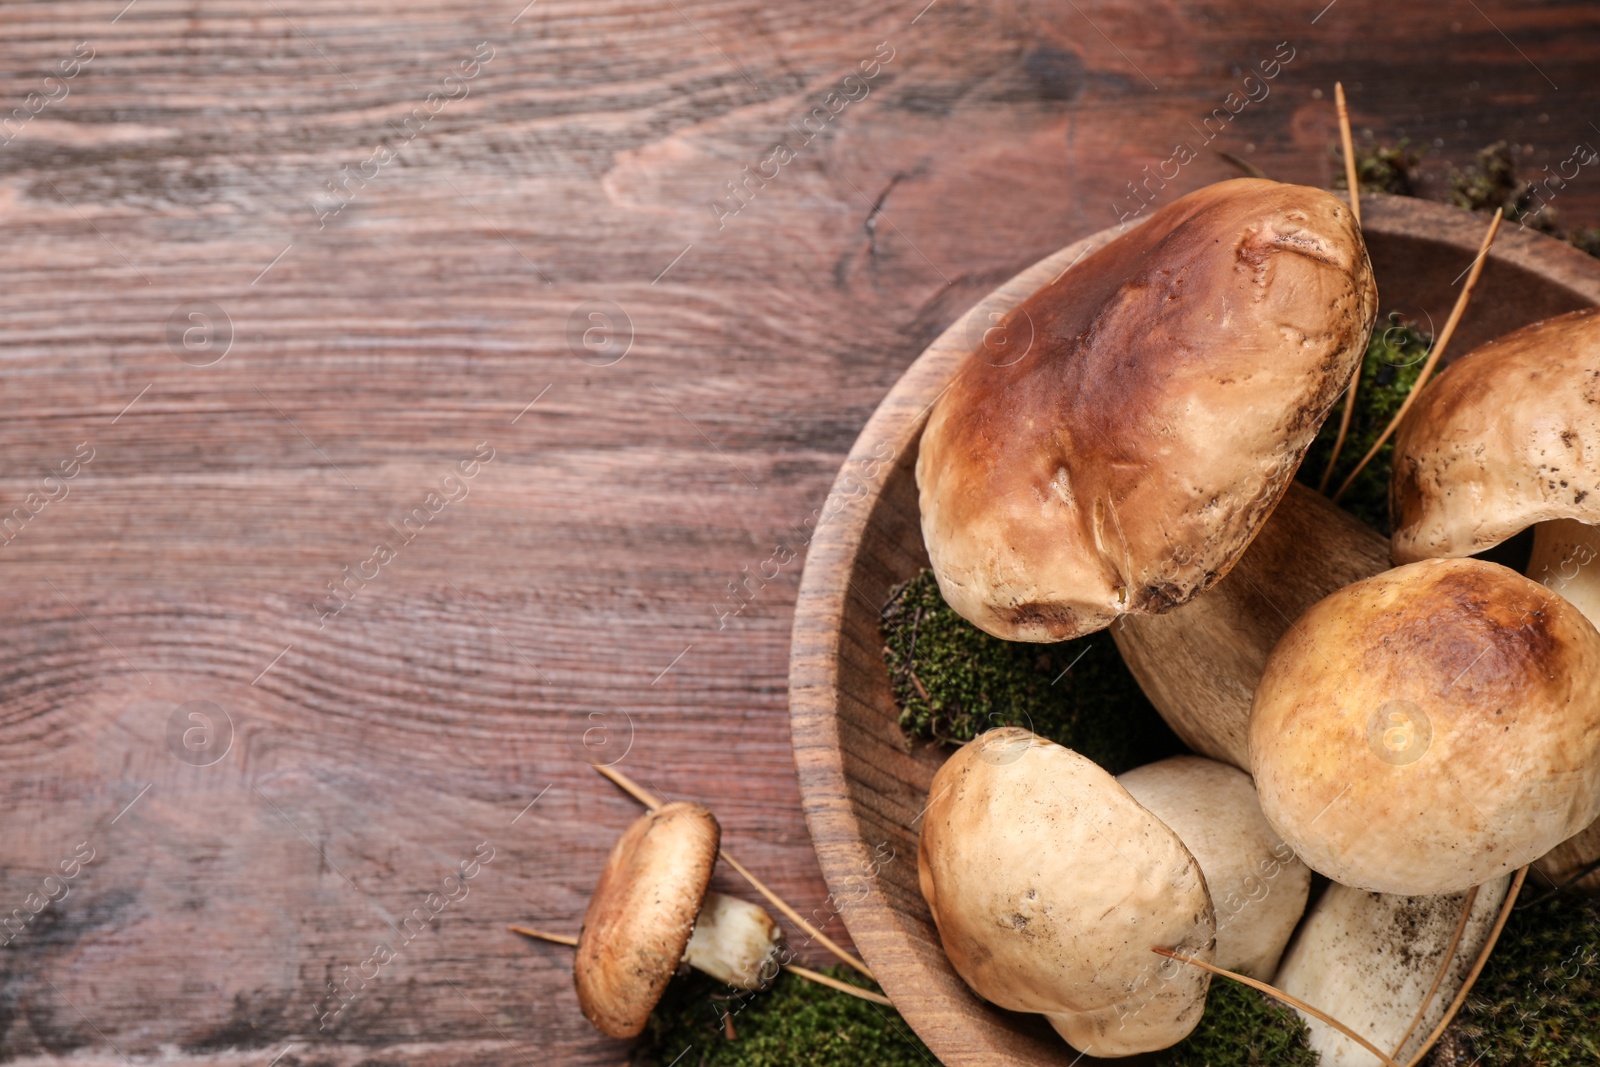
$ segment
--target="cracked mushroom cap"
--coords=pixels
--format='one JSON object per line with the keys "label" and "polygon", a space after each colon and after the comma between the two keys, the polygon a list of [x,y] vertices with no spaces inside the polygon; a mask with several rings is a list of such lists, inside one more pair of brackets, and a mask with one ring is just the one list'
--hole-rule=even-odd
{"label": "cracked mushroom cap", "polygon": [[682,961],[708,888],[719,850],[720,826],[709,810],[697,804],[673,801],[638,819],[625,831],[612,850],[587,909],[577,945],[574,972],[579,1002],[585,1016],[602,1032],[618,1039],[638,1036]]}
{"label": "cracked mushroom cap", "polygon": [[1273,650],[1255,695],[1249,731],[1251,765],[1265,817],[1307,865],[1339,883],[1374,892],[1413,895],[1456,894],[1532,862],[1600,816],[1600,633],[1572,604],[1543,586],[1497,564],[1469,558],[1428,560],[1404,566],[1346,587],[1310,607]]}
{"label": "cracked mushroom cap", "polygon": [[1098,1056],[1120,1056],[1169,1047],[1187,1035],[1202,1015],[1209,974],[1197,967],[1163,959],[1150,950],[1159,946],[1210,961],[1216,936],[1212,904],[1199,865],[1174,832],[1142,806],[1109,773],[1075,752],[1016,727],[989,731],[958,750],[933,778],[919,843],[918,878],[952,967],[979,996],[1007,1010],[1042,1013],[1076,1049]]}
{"label": "cracked mushroom cap", "polygon": [[1396,436],[1390,501],[1396,520],[1392,551],[1396,562],[1476,554],[1535,524],[1553,518],[1600,525],[1600,309],[1589,308],[1532,324],[1483,345],[1459,359],[1422,390]]}
{"label": "cracked mushroom cap", "polygon": [[924,540],[944,598],[962,616],[993,635],[1012,640],[1055,642],[1104,628],[1122,613],[1159,613],[1190,600],[1227,574],[1279,500],[1322,423],[1364,354],[1376,313],[1376,289],[1362,238],[1346,204],[1322,190],[1255,179],[1220,182],[1184,196],[1064,272],[988,332],[933,409],[922,437],[916,469]]}

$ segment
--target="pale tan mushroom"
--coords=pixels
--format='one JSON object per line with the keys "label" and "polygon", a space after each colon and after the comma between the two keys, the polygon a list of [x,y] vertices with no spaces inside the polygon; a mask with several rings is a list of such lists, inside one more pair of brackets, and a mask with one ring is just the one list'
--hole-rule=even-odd
{"label": "pale tan mushroom", "polygon": [[[1560,593],[1600,627],[1600,375],[1600,309],[1590,308],[1535,323],[1490,342],[1462,357],[1420,393],[1397,437],[1391,494],[1398,527],[1393,541],[1396,562],[1480,553],[1533,526],[1533,547],[1526,575]],[[1600,825],[1592,826],[1540,859],[1536,867],[1557,884],[1579,874],[1600,858]],[[1600,891],[1599,873],[1581,883],[1591,891]]]}
{"label": "pale tan mushroom", "polygon": [[1363,357],[1376,311],[1376,291],[1364,245],[1347,205],[1322,190],[1253,179],[1215,183],[1179,199],[1068,270],[1011,312],[1003,325],[1026,323],[1034,341],[1021,357],[991,351],[986,337],[933,408],[921,440],[917,468],[923,535],[943,596],[957,612],[996,637],[1056,642],[1102,628],[1124,613],[1160,613],[1192,599],[1227,574],[1274,509],[1327,413]]}
{"label": "pale tan mushroom", "polygon": [[920,837],[918,864],[920,885],[953,968],[979,996],[1005,1009],[1043,1014],[1070,1044],[1094,1056],[1122,1056],[1169,1047],[1187,1035],[1201,1016],[1209,977],[1203,970],[1159,959],[1150,950],[1163,947],[1210,962],[1215,945],[1215,918],[1200,866],[1175,833],[1135,800],[1112,776],[1086,758],[1026,731],[1006,727],[988,732],[959,749],[934,777]]}
{"label": "pale tan mushroom", "polygon": [[1489,881],[1532,861],[1600,816],[1600,632],[1563,598],[1507,568],[1473,558],[1413,563],[1344,588],[1306,611],[1274,650],[1256,692],[1250,725],[1250,759],[1264,814],[1309,867],[1340,883],[1376,892],[1416,895],[1452,894]]}
{"label": "pale tan mushroom", "polygon": [[1232,766],[1195,756],[1178,756],[1136,768],[1116,778],[1132,797],[1174,831],[1200,865],[1216,912],[1215,966],[1270,982],[1277,964],[1307,905],[1311,873],[1272,829],[1262,813],[1250,776]]}
{"label": "pale tan mushroom", "polygon": [[589,904],[577,942],[574,973],[579,1002],[585,1016],[602,1032],[620,1039],[639,1035],[679,965],[688,964],[740,989],[763,989],[778,975],[783,935],[771,917],[759,906],[708,890],[720,842],[720,827],[710,811],[696,804],[675,801],[637,819],[621,836],[611,852]]}
{"label": "pale tan mushroom", "polygon": [[[1456,997],[1490,935],[1512,878],[1505,876],[1479,888],[1467,910],[1465,894],[1438,896],[1404,896],[1372,893],[1333,883],[1310,909],[1276,975],[1275,985],[1343,1022],[1404,1064],[1415,1056]],[[1321,1055],[1321,1067],[1379,1067],[1380,1061],[1334,1028],[1306,1014],[1310,1046]]]}

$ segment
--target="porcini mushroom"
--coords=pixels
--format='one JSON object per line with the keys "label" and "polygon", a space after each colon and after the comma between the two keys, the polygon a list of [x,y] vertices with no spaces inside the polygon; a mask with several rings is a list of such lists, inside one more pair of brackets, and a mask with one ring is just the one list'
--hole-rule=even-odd
{"label": "porcini mushroom", "polygon": [[[781,959],[785,940],[774,919],[759,905],[708,890],[720,846],[720,826],[707,808],[688,802],[662,803],[616,770],[607,774],[642,799],[651,810],[628,827],[611,851],[589,904],[578,938],[515,924],[507,928],[522,935],[576,948],[574,974],[580,1006],[590,1022],[609,1036],[625,1038],[639,1035],[672,976],[682,967],[692,967],[743,991],[767,989],[781,968],[804,980],[886,1006],[892,1003],[881,994]],[[755,885],[762,885],[741,866],[741,873]]]}
{"label": "porcini mushroom", "polygon": [[1600,632],[1564,599],[1507,568],[1474,558],[1413,563],[1348,586],[1315,604],[1295,623],[1270,656],[1254,699],[1249,734],[1251,764],[1264,815],[1311,868],[1345,885],[1387,894],[1434,895],[1461,892],[1527,864],[1600,816]]}
{"label": "porcini mushroom", "polygon": [[1396,437],[1391,494],[1397,525],[1392,542],[1396,563],[1480,553],[1533,526],[1534,548],[1527,575],[1561,593],[1600,626],[1600,567],[1592,566],[1600,547],[1600,447],[1600,308],[1589,308],[1530,325],[1478,347],[1453,364],[1420,393]]}
{"label": "porcini mushroom", "polygon": [[1167,964],[1152,955],[1152,948],[1167,948],[1210,961],[1216,940],[1213,906],[1199,865],[1175,833],[1135,800],[1114,778],[1086,758],[1024,730],[1003,728],[987,732],[959,749],[934,777],[920,838],[918,868],[920,885],[954,970],[979,996],[1005,1009],[1042,1014],[1071,1045],[1095,1056],[1122,1056],[1169,1047],[1187,1035],[1201,1016],[1209,977],[1202,969]]}
{"label": "porcini mushroom", "polygon": [[[1483,345],[1459,359],[1418,395],[1412,411],[1396,437],[1391,497],[1398,525],[1392,546],[1396,562],[1474,554],[1491,548],[1532,526],[1532,550],[1525,574],[1561,594],[1600,627],[1600,410],[1600,309],[1589,308],[1532,324]],[[1600,826],[1592,826],[1540,859],[1536,867],[1557,884],[1583,874],[1600,856]],[[1587,888],[1600,891],[1600,875],[1586,879]]]}
{"label": "porcini mushroom", "polygon": [[[1512,879],[1506,875],[1465,895],[1409,896],[1370,893],[1333,882],[1310,909],[1278,971],[1274,985],[1332,1015],[1406,1064],[1419,1052],[1463,986],[1490,934]],[[1321,1058],[1321,1067],[1376,1067],[1378,1060],[1334,1028],[1307,1014],[1308,1042]]]}
{"label": "porcini mushroom", "polygon": [[709,810],[695,803],[673,802],[640,817],[623,834],[611,851],[589,904],[578,939],[574,973],[579,1002],[585,1016],[602,1032],[620,1039],[639,1035],[678,966],[685,963],[743,990],[763,989],[777,975],[783,935],[771,917],[759,906],[708,890],[720,842],[720,826]]}
{"label": "porcini mushroom", "polygon": [[1225,764],[1195,756],[1177,756],[1127,771],[1116,778],[1132,797],[1174,831],[1199,864],[1212,899],[1216,918],[1215,966],[1270,981],[1279,960],[1305,910],[1310,886],[1310,871],[1272,830],[1262,813],[1249,775]]}
{"label": "porcini mushroom", "polygon": [[[1124,613],[1159,613],[1188,601],[1228,573],[1278,502],[1324,418],[1363,356],[1376,312],[1376,291],[1362,238],[1347,206],[1325,191],[1255,179],[1224,181],[1182,197],[1077,264],[1010,312],[999,331],[990,331],[934,407],[921,439],[917,468],[923,536],[946,602],[981,629],[1011,640],[1058,641],[1103,628]],[[1022,322],[1035,339],[1022,357],[991,351],[991,336],[1023,334]]]}

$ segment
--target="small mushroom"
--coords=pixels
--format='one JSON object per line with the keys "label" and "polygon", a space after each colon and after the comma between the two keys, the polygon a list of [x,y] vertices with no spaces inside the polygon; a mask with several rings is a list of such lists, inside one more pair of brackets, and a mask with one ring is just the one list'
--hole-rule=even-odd
{"label": "small mushroom", "polygon": [[1415,895],[1455,894],[1529,863],[1600,816],[1600,632],[1563,598],[1507,568],[1477,559],[1443,559],[1410,564],[1348,586],[1317,603],[1298,620],[1272,653],[1254,698],[1249,737],[1252,770],[1266,819],[1309,866],[1337,882],[1375,892]]}
{"label": "small mushroom", "polygon": [[772,918],[759,906],[708,890],[720,843],[720,826],[710,811],[695,803],[673,802],[639,818],[623,833],[611,852],[589,904],[577,942],[574,972],[579,1002],[585,1016],[602,1032],[621,1039],[638,1035],[680,964],[688,964],[736,987],[751,990],[767,987],[779,971],[782,933]]}
{"label": "small mushroom", "polygon": [[[1333,883],[1309,911],[1277,973],[1274,985],[1345,1023],[1405,1064],[1418,1053],[1461,989],[1489,937],[1511,881],[1507,875],[1477,889],[1469,908],[1465,894],[1418,896],[1377,894]],[[1321,1056],[1321,1067],[1376,1067],[1380,1061],[1334,1028],[1306,1014],[1310,1045]]]}
{"label": "small mushroom", "polygon": [[1080,262],[1018,306],[979,344],[929,415],[916,467],[923,536],[943,597],[958,613],[989,633],[1015,641],[1059,641],[1104,628],[1124,613],[1161,613],[1194,598],[1228,573],[1276,506],[1322,422],[1364,355],[1376,311],[1376,290],[1364,244],[1349,207],[1326,191],[1256,179],[1217,182],[1180,198]]}
{"label": "small mushroom", "polygon": [[1187,1035],[1202,1015],[1209,974],[1159,959],[1151,949],[1165,948],[1210,961],[1215,946],[1215,917],[1200,866],[1176,834],[1136,800],[1110,774],[1079,754],[1018,728],[989,730],[957,751],[935,775],[918,847],[919,882],[955,972],[981,997],[1007,1010],[1041,1013],[1074,1048],[1098,1056],[1122,1056],[1169,1047]]}
{"label": "small mushroom", "polygon": [[1295,618],[1320,599],[1345,586],[1389,569],[1389,540],[1308,487],[1294,482],[1232,571],[1203,595],[1160,615],[1124,614],[1110,630],[1120,652],[1148,698],[1183,742],[1202,755],[1245,769],[1249,767],[1248,728],[1252,699],[1270,653]]}
{"label": "small mushroom", "polygon": [[1310,871],[1272,829],[1262,814],[1250,776],[1232,766],[1195,756],[1177,756],[1128,771],[1116,778],[1132,797],[1174,831],[1199,863],[1212,899],[1216,917],[1215,966],[1269,982],[1287,943],[1305,911],[1310,885]]}

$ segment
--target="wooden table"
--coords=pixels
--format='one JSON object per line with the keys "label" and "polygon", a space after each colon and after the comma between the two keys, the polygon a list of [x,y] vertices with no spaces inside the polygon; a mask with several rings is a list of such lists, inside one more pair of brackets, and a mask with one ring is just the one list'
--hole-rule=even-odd
{"label": "wooden table", "polygon": [[[241,1063],[619,1064],[628,1050],[593,1033],[576,1010],[566,952],[506,934],[507,920],[574,932],[607,848],[638,809],[584,764],[611,761],[663,794],[706,801],[722,818],[727,846],[803,911],[826,908],[789,756],[785,693],[789,622],[808,525],[858,427],[903,368],[961,309],[1024,265],[1134,209],[1131,181],[1161,201],[1236,172],[1220,149],[1287,181],[1330,182],[1334,79],[1349,87],[1357,126],[1429,146],[1437,174],[1504,137],[1536,173],[1594,142],[1600,10],[1479,0],[1423,13],[1395,3],[961,4],[529,3],[99,0],[0,7],[0,363],[4,405],[0,476],[0,778],[4,784],[0,1054],[20,1061]],[[1600,167],[1586,167],[1553,197],[1567,224],[1600,224]]]}

